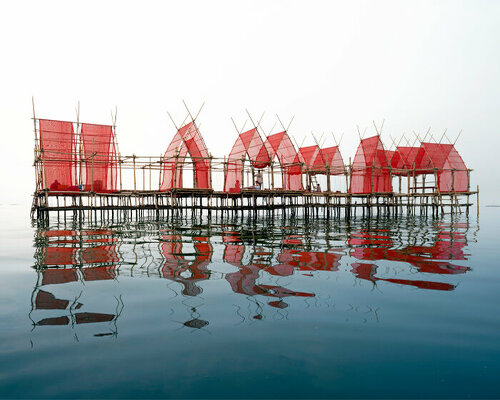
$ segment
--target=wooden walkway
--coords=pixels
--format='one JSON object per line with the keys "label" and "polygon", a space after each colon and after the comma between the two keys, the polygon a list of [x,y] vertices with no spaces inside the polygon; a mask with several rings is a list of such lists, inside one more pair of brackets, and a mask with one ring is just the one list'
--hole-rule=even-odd
{"label": "wooden walkway", "polygon": [[63,192],[37,191],[34,195],[32,210],[32,217],[43,220],[49,218],[50,214],[57,213],[58,218],[62,215],[82,219],[101,219],[154,217],[161,218],[178,215],[205,214],[209,217],[213,215],[236,215],[241,213],[272,214],[279,212],[292,216],[301,214],[307,217],[323,215],[327,217],[343,217],[348,218],[358,215],[366,216],[377,215],[437,215],[447,213],[467,213],[472,205],[471,196],[476,195],[476,205],[479,200],[479,191],[460,193],[387,193],[355,194],[335,192],[319,192],[247,189],[237,193],[229,193],[203,189],[175,189],[167,192],[151,191],[123,191],[115,193],[75,192]]}

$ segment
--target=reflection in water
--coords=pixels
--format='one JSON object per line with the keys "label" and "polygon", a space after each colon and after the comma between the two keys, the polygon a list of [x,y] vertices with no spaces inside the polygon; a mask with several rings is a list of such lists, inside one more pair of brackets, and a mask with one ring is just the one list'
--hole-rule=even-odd
{"label": "reflection in water", "polygon": [[[446,277],[467,273],[471,267],[458,264],[467,261],[468,224],[413,218],[396,220],[312,221],[267,220],[205,221],[180,219],[166,222],[144,221],[116,224],[98,228],[62,225],[35,230],[35,269],[38,277],[33,291],[30,317],[34,328],[49,326],[69,326],[74,330],[79,325],[95,325],[98,330],[92,334],[97,337],[118,335],[118,325],[125,303],[121,295],[109,295],[106,303],[107,285],[119,285],[124,278],[156,278],[169,280],[168,288],[182,303],[162,304],[161,308],[170,308],[173,314],[183,308],[188,318],[179,324],[195,331],[205,329],[211,324],[207,317],[202,315],[208,304],[206,300],[211,294],[207,281],[221,281],[226,299],[228,304],[239,303],[235,296],[247,302],[248,315],[241,304],[234,304],[234,311],[241,322],[260,320],[273,315],[277,318],[288,318],[290,310],[302,304],[304,308],[328,306],[342,308],[331,301],[331,287],[319,284],[330,279],[352,279],[356,282],[368,281],[380,288],[382,283],[401,290],[407,285],[422,290],[422,295],[429,291],[451,291],[457,288],[456,280],[446,281]],[[101,284],[98,300],[93,300],[91,285]],[[359,310],[361,306],[346,305],[345,310]]]}

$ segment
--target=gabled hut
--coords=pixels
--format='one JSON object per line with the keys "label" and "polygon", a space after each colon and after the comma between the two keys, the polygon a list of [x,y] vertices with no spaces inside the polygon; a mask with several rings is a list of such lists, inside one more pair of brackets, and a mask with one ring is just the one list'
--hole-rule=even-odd
{"label": "gabled hut", "polygon": [[469,189],[469,173],[467,168],[461,157],[452,144],[429,143],[423,142],[415,158],[415,174],[436,174],[437,180],[436,185],[440,193],[453,192],[467,192]]}
{"label": "gabled hut", "polygon": [[320,149],[320,153],[321,157],[327,168],[329,168],[329,175],[341,175],[345,173],[345,166],[338,145],[329,147]]}
{"label": "gabled hut", "polygon": [[283,190],[302,190],[301,173],[300,163],[297,163],[298,155],[292,142],[286,131],[284,131],[268,136],[265,141],[264,146],[269,156],[271,163],[276,157],[283,171]]}
{"label": "gabled hut", "polygon": [[301,162],[303,164],[302,173],[307,173],[307,186],[310,186],[311,175],[327,175],[327,186],[329,191],[330,188],[329,175],[340,175],[345,173],[345,167],[338,146],[334,146],[322,149],[316,145],[299,148],[297,159],[296,157],[297,162]]}
{"label": "gabled hut", "polygon": [[270,160],[268,154],[257,128],[255,127],[239,135],[230,152],[228,159],[224,183],[224,192],[239,192],[243,184],[243,160],[248,158],[252,167],[259,169],[264,168],[270,165]]}
{"label": "gabled hut", "polygon": [[362,139],[353,161],[352,168],[350,188],[350,193],[358,194],[381,193],[387,193],[392,191],[391,184],[391,177],[390,168],[384,148],[379,136],[378,135],[373,137]]}
{"label": "gabled hut", "polygon": [[193,121],[179,128],[172,140],[165,153],[163,161],[163,179],[160,187],[160,191],[165,191],[176,188],[182,188],[182,173],[183,165],[188,155],[191,157],[193,165],[194,183],[194,187],[200,189],[211,189],[210,168],[210,157],[204,141],[194,121]]}
{"label": "gabled hut", "polygon": [[414,168],[415,163],[415,159],[420,147],[398,146],[395,151],[390,161],[391,166],[393,175],[408,175]]}

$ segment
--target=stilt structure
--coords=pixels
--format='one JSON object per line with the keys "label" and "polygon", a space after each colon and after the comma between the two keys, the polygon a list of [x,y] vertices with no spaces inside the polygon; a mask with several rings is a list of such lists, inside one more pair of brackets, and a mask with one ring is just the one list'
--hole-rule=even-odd
{"label": "stilt structure", "polygon": [[[196,121],[188,110],[189,123],[181,123],[163,156],[121,156],[116,138],[116,113],[111,125],[80,123],[78,112],[76,122],[39,119],[34,115],[35,146],[34,153],[35,181],[32,215],[41,220],[48,219],[51,213],[82,219],[108,219],[151,215],[157,218],[187,214],[238,213],[271,214],[278,212],[292,216],[303,214],[308,217],[323,215],[350,218],[358,213],[369,216],[376,215],[427,214],[455,213],[468,212],[470,196],[480,191],[470,191],[470,172],[452,143],[421,142],[419,146],[398,146],[393,150],[385,150],[379,134],[361,141],[352,164],[344,165],[338,145],[322,148],[317,144],[296,149],[288,134],[288,128],[262,139],[259,122],[248,131],[238,130],[238,137],[228,157],[216,158],[209,153]],[[345,176],[346,187],[343,191],[331,184],[330,176]],[[327,188],[320,188],[316,181],[319,174],[327,177]],[[188,171],[193,175],[192,184],[182,178]]]}

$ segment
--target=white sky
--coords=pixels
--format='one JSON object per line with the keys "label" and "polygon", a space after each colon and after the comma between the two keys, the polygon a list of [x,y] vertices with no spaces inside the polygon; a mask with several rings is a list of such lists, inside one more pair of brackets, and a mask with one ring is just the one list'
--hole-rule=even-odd
{"label": "white sky", "polygon": [[[464,129],[456,147],[469,167],[473,168],[472,185],[480,184],[482,204],[493,203],[500,192],[498,174],[493,162],[498,160],[500,116],[500,1],[380,1],[265,1],[90,2],[27,2],[0,2],[0,64],[1,204],[30,202],[34,184],[31,96],[35,96],[37,117],[74,121],[77,102],[81,104],[80,121],[95,123],[111,123],[110,110],[118,107],[117,135],[122,154],[161,155],[175,133],[166,111],[181,121],[185,115],[182,98],[195,112],[204,100],[206,104],[199,118],[202,132],[211,154],[221,157],[228,154],[236,137],[230,116],[242,125],[246,117],[245,107],[257,117],[265,110],[264,129],[272,128],[276,112],[285,121],[296,115],[289,132],[300,142],[310,131],[345,133],[341,149],[345,160],[354,155],[359,140],[356,125],[374,134],[372,119],[379,123],[385,118],[383,139],[388,148],[391,143],[389,135],[400,137],[403,132],[425,132],[429,126],[438,138],[444,130],[453,138]],[[304,145],[314,143],[311,137]]]}

